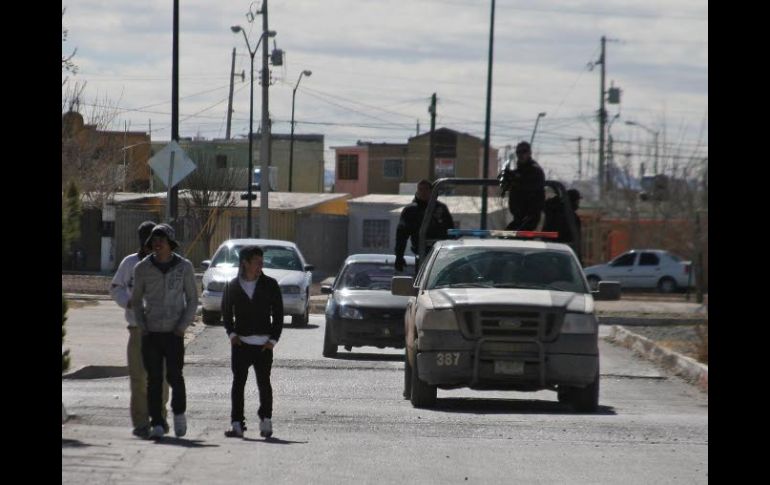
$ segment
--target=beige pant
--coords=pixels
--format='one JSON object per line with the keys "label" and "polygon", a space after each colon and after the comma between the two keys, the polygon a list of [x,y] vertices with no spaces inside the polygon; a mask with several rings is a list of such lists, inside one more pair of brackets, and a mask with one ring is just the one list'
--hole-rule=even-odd
{"label": "beige pant", "polygon": [[[147,375],[143,364],[141,348],[141,330],[137,327],[132,326],[128,327],[129,333],[129,338],[127,348],[127,357],[131,391],[130,406],[131,417],[134,428],[144,427],[149,425],[149,418],[147,392]],[[164,378],[162,398],[163,406],[162,413],[164,421],[167,415],[167,405],[169,398],[169,387]],[[165,374],[165,364],[164,366],[164,376]]]}

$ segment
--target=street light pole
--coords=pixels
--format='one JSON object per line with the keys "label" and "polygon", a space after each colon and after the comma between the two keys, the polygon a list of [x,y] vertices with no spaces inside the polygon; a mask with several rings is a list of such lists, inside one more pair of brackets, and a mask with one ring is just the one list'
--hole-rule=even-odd
{"label": "street light pole", "polygon": [[658,174],[659,145],[658,144],[659,131],[651,129],[635,121],[625,121],[626,125],[637,126],[643,129],[649,133],[653,135],[655,153],[654,156],[654,175]]}
{"label": "street light pole", "polygon": [[540,112],[537,117],[536,120],[531,137],[530,144],[531,145],[533,145],[534,140],[539,121],[541,118],[546,116],[546,112]]}
{"label": "street light pole", "polygon": [[608,147],[607,154],[608,155],[605,160],[604,180],[603,182],[606,192],[608,192],[610,188],[610,183],[612,176],[611,169],[614,164],[614,154],[613,139],[611,133],[611,128],[613,124],[619,117],[621,113],[616,113],[608,123],[607,128]]}
{"label": "street light pole", "polygon": [[[493,53],[494,29],[495,7],[495,0],[491,0],[491,7],[489,41],[488,58],[487,87],[485,126],[485,134],[483,156],[483,168],[482,175],[484,179],[488,178],[489,166],[490,140],[491,97],[492,85]],[[487,225],[487,208],[488,186],[482,186],[481,203],[481,214],[480,229],[486,229]]]}
{"label": "street light pole", "polygon": [[[270,83],[270,76],[268,64],[268,46],[266,40],[262,46],[262,73],[261,77],[262,89],[261,129],[262,131],[260,159],[261,157],[260,194],[260,238],[269,238],[269,212],[268,195],[270,180],[269,166],[270,140],[270,135],[268,101],[268,90]],[[263,23],[263,27],[262,38],[268,35],[268,0],[263,0],[261,12]],[[271,34],[274,36],[275,32]]]}
{"label": "street light pole", "polygon": [[294,124],[295,104],[295,100],[296,92],[303,75],[308,77],[312,75],[312,71],[308,70],[303,70],[300,74],[298,78],[297,82],[293,90],[292,99],[291,129],[290,142],[290,149],[289,172],[289,178],[288,191],[292,193],[293,158],[294,132],[295,122]]}
{"label": "street light pole", "polygon": [[[233,33],[242,32],[249,52],[251,64],[250,65],[250,104],[249,127],[248,169],[247,184],[247,222],[246,237],[251,238],[253,234],[252,229],[252,205],[253,195],[252,191],[253,173],[253,98],[254,59],[258,48],[265,35],[264,32],[260,37],[255,49],[251,50],[249,41],[244,29],[239,25],[230,27]],[[271,32],[267,32],[269,37]],[[272,32],[273,36],[276,34]]]}

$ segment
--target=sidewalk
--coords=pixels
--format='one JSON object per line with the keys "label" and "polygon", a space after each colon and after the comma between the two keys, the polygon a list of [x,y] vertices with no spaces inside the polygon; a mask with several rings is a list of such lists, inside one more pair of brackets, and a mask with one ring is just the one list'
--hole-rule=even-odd
{"label": "sidewalk", "polygon": [[[83,302],[83,306],[78,308],[69,308],[65,325],[66,333],[63,347],[70,350],[70,369],[61,377],[69,379],[88,379],[127,376],[127,346],[129,334],[123,310],[107,296],[106,299],[89,298],[79,294],[77,299],[67,296],[68,301]],[[196,316],[196,321],[187,330],[185,337],[185,347],[203,330],[204,326]]]}

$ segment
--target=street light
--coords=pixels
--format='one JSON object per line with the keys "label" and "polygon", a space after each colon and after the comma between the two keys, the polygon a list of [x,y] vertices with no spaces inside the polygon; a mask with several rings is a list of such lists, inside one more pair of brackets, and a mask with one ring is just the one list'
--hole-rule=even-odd
{"label": "street light", "polygon": [[531,137],[530,144],[531,145],[533,145],[534,140],[537,128],[539,121],[541,118],[546,116],[546,112],[540,112],[537,117],[536,120]]}
{"label": "street light", "polygon": [[293,156],[294,132],[295,97],[297,89],[301,80],[303,75],[308,77],[312,75],[312,71],[308,70],[303,70],[300,74],[298,78],[297,82],[293,90],[292,99],[291,131],[290,140],[290,149],[289,172],[289,180],[288,191],[292,193]]}
{"label": "street light", "polygon": [[[127,168],[127,163],[126,154],[127,150],[134,148],[134,147],[152,143],[149,141],[145,141],[122,147],[118,151],[123,151],[123,191],[126,192]],[[150,179],[150,183],[152,186],[152,173]]]}
{"label": "street light", "polygon": [[[250,101],[249,136],[248,163],[247,205],[247,237],[252,237],[252,201],[254,197],[252,193],[253,169],[253,156],[252,152],[253,134],[253,82],[254,60],[255,55],[260,44],[265,36],[272,37],[276,35],[276,31],[267,31],[262,33],[253,51],[251,48],[248,37],[245,31],[240,25],[231,26],[231,31],[234,33],[242,32],[249,52],[251,65],[250,68]],[[260,183],[264,183],[264,174],[261,174],[261,179]]]}
{"label": "street light", "polygon": [[658,143],[659,131],[653,130],[637,122],[633,121],[626,121],[625,124],[631,126],[637,126],[652,134],[654,138],[655,153],[654,158],[654,175],[658,175]]}
{"label": "street light", "polygon": [[609,188],[609,183],[612,179],[611,170],[611,166],[614,165],[614,154],[613,139],[611,133],[611,128],[613,124],[619,117],[621,113],[616,113],[612,118],[607,125],[607,129],[608,149],[609,159],[605,167],[605,187]]}

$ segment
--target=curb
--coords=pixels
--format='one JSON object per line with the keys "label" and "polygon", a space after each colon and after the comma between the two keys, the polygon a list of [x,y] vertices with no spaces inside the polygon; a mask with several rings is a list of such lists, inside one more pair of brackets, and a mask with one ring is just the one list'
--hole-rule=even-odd
{"label": "curb", "polygon": [[703,391],[708,392],[708,366],[688,357],[660,346],[651,340],[645,337],[632,332],[618,325],[613,325],[607,340],[617,345],[628,348],[644,358],[662,366],[695,385]]}
{"label": "curb", "polygon": [[91,294],[69,293],[64,293],[65,299],[70,300],[112,300],[111,295],[107,294]]}
{"label": "curb", "polygon": [[709,319],[706,317],[662,317],[652,314],[648,314],[644,316],[613,316],[609,314],[597,315],[598,322],[602,325],[625,326],[664,326],[687,325],[694,325],[701,324]]}

